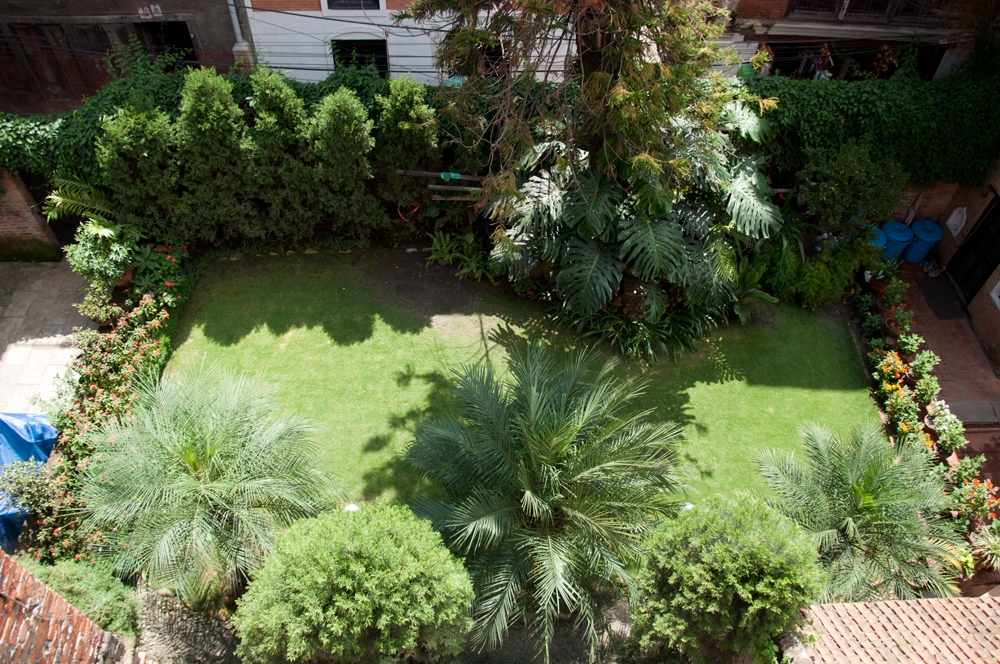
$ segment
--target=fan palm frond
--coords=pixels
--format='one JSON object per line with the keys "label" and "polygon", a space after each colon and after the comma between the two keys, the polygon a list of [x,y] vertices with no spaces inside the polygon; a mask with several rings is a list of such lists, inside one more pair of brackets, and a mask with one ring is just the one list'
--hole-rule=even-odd
{"label": "fan palm frond", "polygon": [[457,417],[444,417],[421,424],[405,458],[446,490],[447,496],[439,500],[424,499],[413,505],[419,514],[431,517],[452,548],[465,558],[476,588],[474,645],[495,648],[515,621],[525,620],[546,651],[558,614],[572,614],[595,644],[602,625],[601,599],[610,588],[632,593],[634,585],[628,568],[638,562],[641,541],[660,518],[676,509],[676,447],[682,432],[678,426],[648,424],[646,412],[633,412],[629,404],[645,390],[645,383],[615,377],[613,361],[596,368],[593,353],[571,355],[560,365],[542,346],[510,349],[509,378],[500,380],[489,365],[467,366],[456,372],[455,395],[461,411]]}

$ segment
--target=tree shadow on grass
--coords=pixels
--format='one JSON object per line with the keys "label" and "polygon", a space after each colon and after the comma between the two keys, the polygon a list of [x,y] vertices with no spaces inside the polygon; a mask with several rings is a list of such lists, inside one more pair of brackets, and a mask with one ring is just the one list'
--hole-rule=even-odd
{"label": "tree shadow on grass", "polygon": [[[395,380],[397,386],[408,387],[417,381],[430,387],[424,406],[410,409],[404,412],[390,414],[386,422],[393,432],[404,431],[412,435],[421,422],[444,414],[454,409],[451,391],[451,382],[444,372],[435,370],[417,374],[414,367],[408,364],[403,370],[396,373]],[[394,492],[396,498],[405,502],[419,496],[437,496],[441,491],[432,483],[426,479],[399,454],[378,467],[363,474],[362,498],[366,500],[373,500],[390,491]],[[377,452],[384,449],[392,439],[392,435],[381,434],[370,437],[363,448],[366,453]]]}

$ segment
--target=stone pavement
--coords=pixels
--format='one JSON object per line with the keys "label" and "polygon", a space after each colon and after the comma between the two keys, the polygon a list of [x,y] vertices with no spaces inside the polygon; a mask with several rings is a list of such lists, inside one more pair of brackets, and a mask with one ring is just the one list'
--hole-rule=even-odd
{"label": "stone pavement", "polygon": [[[922,266],[905,263],[901,267],[901,277],[911,285],[904,300],[915,315],[912,331],[926,339],[924,347],[933,351],[942,359],[935,372],[941,387],[940,397],[948,402],[953,413],[969,425],[991,426],[1000,423],[1000,383],[966,316],[954,319],[938,320],[918,286],[921,279],[931,279],[922,270]],[[937,279],[948,279],[943,275]]]}
{"label": "stone pavement", "polygon": [[55,393],[55,382],[78,351],[72,346],[71,333],[75,327],[95,328],[91,321],[77,312],[71,305],[82,300],[86,281],[72,272],[69,264],[64,261],[56,263],[0,263],[0,412],[17,413],[41,413],[40,406],[31,403],[32,397],[51,398]]}

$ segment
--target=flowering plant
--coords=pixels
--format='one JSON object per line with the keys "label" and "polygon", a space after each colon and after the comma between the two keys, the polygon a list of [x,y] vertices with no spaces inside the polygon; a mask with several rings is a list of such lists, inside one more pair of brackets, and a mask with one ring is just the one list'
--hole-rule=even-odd
{"label": "flowering plant", "polygon": [[523,278],[512,283],[512,286],[515,292],[520,295],[524,294],[529,296],[533,295],[537,289],[536,283],[531,278]]}
{"label": "flowering plant", "polygon": [[917,354],[915,358],[910,364],[910,372],[913,377],[918,380],[931,372],[940,362],[940,358],[933,352],[929,350],[924,350]]}
{"label": "flowering plant", "polygon": [[971,480],[967,479],[954,491],[952,495],[956,502],[956,507],[966,519],[992,519],[996,518],[998,503],[996,496],[996,489],[990,480],[983,481],[977,478]]}
{"label": "flowering plant", "polygon": [[888,327],[898,336],[901,336],[909,331],[914,318],[913,312],[906,309],[904,304],[892,308],[887,323]]}
{"label": "flowering plant", "polygon": [[932,375],[926,375],[916,382],[914,393],[915,398],[918,403],[929,404],[933,401],[941,390],[937,377]]}
{"label": "flowering plant", "polygon": [[929,434],[920,430],[917,423],[904,421],[898,425],[899,441],[900,444],[914,446],[919,445],[929,450],[933,447],[934,443]]}
{"label": "flowering plant", "polygon": [[918,407],[909,388],[898,384],[888,389],[885,404],[886,411],[889,416],[899,427],[901,433],[918,430],[919,426],[917,421]]}
{"label": "flowering plant", "polygon": [[964,436],[964,426],[960,419],[953,415],[945,402],[940,400],[935,402],[935,414],[931,420],[937,432],[939,450],[944,454],[948,454],[964,446],[968,442]]}
{"label": "flowering plant", "polygon": [[70,369],[76,378],[72,400],[53,419],[53,423],[60,432],[59,444],[62,451],[75,459],[83,459],[92,452],[85,434],[109,419],[130,416],[131,401],[134,397],[130,386],[133,380],[158,368],[166,356],[160,337],[160,328],[169,315],[167,311],[158,309],[152,295],[146,294],[140,301],[138,306],[128,313],[117,307],[111,308],[117,321],[116,327],[106,334],[90,330],[79,331],[76,335],[76,346],[82,350],[72,364]]}
{"label": "flowering plant", "polygon": [[188,254],[186,246],[160,245],[147,244],[140,247],[135,257],[137,273],[129,293],[129,302],[134,305],[140,301],[143,296],[149,294],[161,300],[161,306],[171,306],[179,295],[179,291],[185,280],[183,266]]}
{"label": "flowering plant", "polygon": [[85,553],[85,534],[79,510],[85,503],[74,474],[76,467],[82,468],[86,461],[74,464],[62,459],[53,460],[48,466],[33,460],[5,465],[0,473],[0,491],[9,497],[14,505],[28,512],[24,529],[19,539],[19,544],[24,547],[26,552],[42,562],[49,563],[62,558],[75,557],[78,561]]}
{"label": "flowering plant", "polygon": [[[872,375],[880,386],[884,384],[896,384],[900,383],[908,368],[902,361],[898,353],[894,351],[871,351],[868,356],[873,360],[875,367],[875,371]],[[887,391],[885,387],[881,390]]]}

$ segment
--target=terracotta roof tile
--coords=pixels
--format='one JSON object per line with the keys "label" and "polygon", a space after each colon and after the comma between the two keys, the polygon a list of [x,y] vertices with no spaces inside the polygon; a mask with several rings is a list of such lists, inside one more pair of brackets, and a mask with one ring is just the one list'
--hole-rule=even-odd
{"label": "terracotta roof tile", "polygon": [[985,595],[977,598],[944,598],[898,601],[814,605],[811,609],[812,631],[820,638],[812,649],[815,664],[925,664],[996,664],[1000,659],[1000,598]]}

